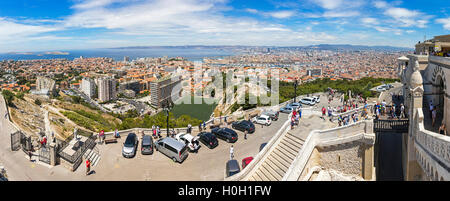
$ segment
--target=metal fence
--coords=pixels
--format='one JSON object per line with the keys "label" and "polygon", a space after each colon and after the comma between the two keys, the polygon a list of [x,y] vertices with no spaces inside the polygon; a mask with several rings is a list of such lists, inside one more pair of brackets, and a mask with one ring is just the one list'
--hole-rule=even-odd
{"label": "metal fence", "polygon": [[388,132],[403,133],[407,133],[408,131],[409,124],[409,120],[407,119],[394,120],[394,119],[387,120],[383,120],[377,119],[379,120],[374,120],[374,132]]}
{"label": "metal fence", "polygon": [[47,145],[43,146],[39,149],[39,161],[49,164],[50,164],[50,153],[49,146]]}
{"label": "metal fence", "polygon": [[85,152],[87,149],[91,149],[96,145],[96,141],[97,137],[95,135],[91,135],[76,151],[74,154],[70,155],[66,153],[63,151],[64,149],[69,143],[67,142],[64,148],[60,148],[58,152],[58,155],[62,158],[70,163],[74,164],[79,162],[79,160],[81,160],[82,156]]}

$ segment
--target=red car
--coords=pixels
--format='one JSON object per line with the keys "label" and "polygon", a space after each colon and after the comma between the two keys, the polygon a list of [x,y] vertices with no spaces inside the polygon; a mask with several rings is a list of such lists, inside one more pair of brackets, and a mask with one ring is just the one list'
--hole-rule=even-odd
{"label": "red car", "polygon": [[246,157],[248,158],[244,158],[242,161],[242,169],[244,169],[249,163],[250,165],[250,163],[253,159],[253,157]]}

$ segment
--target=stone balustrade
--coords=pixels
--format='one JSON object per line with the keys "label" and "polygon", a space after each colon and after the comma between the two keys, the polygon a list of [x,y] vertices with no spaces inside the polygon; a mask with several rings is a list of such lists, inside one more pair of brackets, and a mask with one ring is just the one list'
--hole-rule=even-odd
{"label": "stone balustrade", "polygon": [[422,108],[416,108],[416,114],[414,120],[413,137],[415,141],[414,145],[416,150],[416,159],[424,172],[427,176],[429,180],[443,180],[450,181],[450,136],[445,136],[425,129],[424,125]]}
{"label": "stone balustrade", "polygon": [[320,131],[321,130],[317,130],[311,131],[310,135],[307,138],[302,148],[289,168],[282,180],[285,181],[297,181],[300,177],[304,171],[309,159],[313,152],[316,146],[328,146],[346,143],[358,140],[362,140],[369,144],[375,144],[375,136],[373,133],[373,120],[366,120],[344,126]]}

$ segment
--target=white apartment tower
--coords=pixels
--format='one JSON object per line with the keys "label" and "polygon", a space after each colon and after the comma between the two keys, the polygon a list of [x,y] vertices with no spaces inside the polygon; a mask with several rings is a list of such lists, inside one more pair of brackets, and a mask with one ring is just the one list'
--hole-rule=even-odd
{"label": "white apartment tower", "polygon": [[116,80],[113,78],[106,77],[104,78],[99,78],[97,82],[98,82],[98,97],[101,103],[102,102],[107,102],[107,101],[116,99]]}
{"label": "white apartment tower", "polygon": [[95,90],[96,86],[94,80],[93,80],[90,78],[86,77],[82,79],[81,87],[81,91],[85,94],[91,98],[95,95]]}

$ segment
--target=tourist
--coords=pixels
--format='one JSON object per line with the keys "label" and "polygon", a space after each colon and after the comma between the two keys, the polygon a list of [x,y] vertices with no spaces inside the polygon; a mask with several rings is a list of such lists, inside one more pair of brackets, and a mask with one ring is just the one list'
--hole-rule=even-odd
{"label": "tourist", "polygon": [[230,150],[230,160],[233,160],[234,156],[234,149],[233,145],[231,145]]}
{"label": "tourist", "polygon": [[30,149],[28,152],[30,163],[32,160],[32,153]]}
{"label": "tourist", "polygon": [[326,110],[325,107],[322,107],[322,116],[323,118],[326,114]]}
{"label": "tourist", "polygon": [[160,127],[158,125],[156,129],[157,131],[158,138],[159,138],[163,137],[161,135]]}
{"label": "tourist", "polygon": [[437,110],[435,106],[432,111],[432,126],[434,127],[435,126],[436,116],[437,111],[435,110]]}
{"label": "tourist", "polygon": [[433,108],[433,104],[432,99],[429,104],[430,114],[431,119],[432,117],[432,113],[434,106]]}
{"label": "tourist", "polygon": [[188,124],[187,131],[187,133],[191,134],[192,127],[191,124]]}
{"label": "tourist", "polygon": [[291,118],[291,130],[293,130],[294,124],[294,122]]}
{"label": "tourist", "polygon": [[247,140],[247,130],[245,130],[244,133],[244,139]]}
{"label": "tourist", "polygon": [[300,120],[302,116],[302,110],[303,109],[299,108],[298,113]]}
{"label": "tourist", "polygon": [[400,107],[400,118],[405,118],[405,111],[404,113],[405,108],[403,104],[401,104]]}
{"label": "tourist", "polygon": [[86,176],[88,176],[90,172],[90,168],[91,164],[89,159],[87,159],[86,162]]}
{"label": "tourist", "polygon": [[206,130],[206,124],[204,120],[203,123],[203,130]]}
{"label": "tourist", "polygon": [[439,133],[446,136],[447,134],[446,128],[444,123],[442,123],[442,124],[439,128]]}
{"label": "tourist", "polygon": [[156,130],[153,124],[152,130],[154,139],[155,137],[156,139]]}
{"label": "tourist", "polygon": [[198,127],[199,127],[199,130],[201,133],[202,129],[202,123],[200,123]]}

